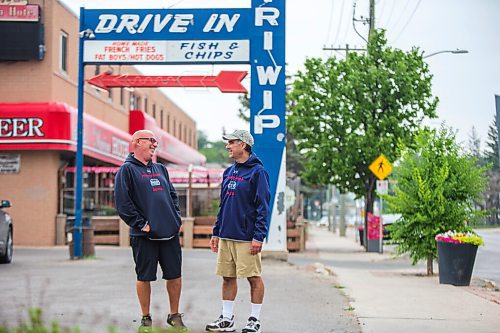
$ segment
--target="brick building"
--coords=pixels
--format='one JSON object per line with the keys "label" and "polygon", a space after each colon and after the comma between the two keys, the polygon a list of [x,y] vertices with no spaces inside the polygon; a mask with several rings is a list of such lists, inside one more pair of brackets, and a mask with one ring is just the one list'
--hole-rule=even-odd
{"label": "brick building", "polygon": [[[57,0],[29,0],[26,5],[21,1],[14,1],[22,4],[0,4],[0,65],[0,199],[11,200],[13,207],[9,209],[14,221],[14,238],[17,245],[56,245],[56,218],[60,214],[72,215],[74,211],[74,171],[76,144],[77,89],[78,67],[78,16]],[[154,131],[160,143],[157,158],[162,163],[180,165],[203,165],[206,158],[197,151],[196,122],[157,89],[151,88],[132,89],[126,88],[114,88],[107,92],[86,84],[84,88],[84,209],[99,215],[113,214],[112,192],[114,172],[128,154],[131,135],[136,129],[147,128]],[[141,74],[136,68],[129,66],[85,66],[85,79],[110,70],[115,74]]]}

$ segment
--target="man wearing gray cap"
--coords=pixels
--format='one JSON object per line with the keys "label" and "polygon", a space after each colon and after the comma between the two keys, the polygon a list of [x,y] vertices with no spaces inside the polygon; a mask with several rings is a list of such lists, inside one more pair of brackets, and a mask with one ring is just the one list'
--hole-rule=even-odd
{"label": "man wearing gray cap", "polygon": [[207,331],[231,332],[235,331],[234,322],[233,307],[237,292],[237,278],[247,278],[250,284],[251,298],[251,313],[246,324],[241,333],[254,333],[261,332],[260,313],[264,295],[264,286],[261,276],[261,257],[262,243],[267,235],[268,227],[270,194],[269,177],[260,160],[252,151],[254,140],[251,134],[244,130],[237,130],[223,137],[227,142],[226,148],[231,158],[236,162],[225,170],[221,187],[220,204],[210,243],[212,251],[218,253],[216,274],[222,276],[223,280],[222,289],[222,313],[218,319],[206,326]]}

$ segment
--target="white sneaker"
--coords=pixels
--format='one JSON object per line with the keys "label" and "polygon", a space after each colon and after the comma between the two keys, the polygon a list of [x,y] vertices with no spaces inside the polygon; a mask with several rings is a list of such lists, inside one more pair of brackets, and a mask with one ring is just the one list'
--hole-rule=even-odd
{"label": "white sneaker", "polygon": [[211,323],[207,324],[205,330],[211,332],[233,332],[235,331],[234,326],[234,315],[230,318],[226,318],[221,315],[218,319]]}
{"label": "white sneaker", "polygon": [[243,327],[242,333],[261,333],[261,325],[259,320],[253,317],[249,317],[248,320],[247,324],[244,329]]}

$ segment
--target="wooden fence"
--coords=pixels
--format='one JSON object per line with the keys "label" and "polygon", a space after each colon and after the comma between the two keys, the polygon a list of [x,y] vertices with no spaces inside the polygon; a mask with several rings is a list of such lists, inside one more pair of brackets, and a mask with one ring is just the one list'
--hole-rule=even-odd
{"label": "wooden fence", "polygon": [[[117,216],[94,216],[92,219],[92,226],[94,229],[94,245],[100,245],[129,246],[129,227]],[[212,230],[215,220],[215,216],[201,216],[192,218],[183,218],[183,223],[180,235],[181,245],[185,248],[209,248],[209,242],[212,234]],[[306,233],[303,225],[295,225],[294,228],[287,228],[287,247],[290,252],[303,251],[305,248],[305,243]]]}

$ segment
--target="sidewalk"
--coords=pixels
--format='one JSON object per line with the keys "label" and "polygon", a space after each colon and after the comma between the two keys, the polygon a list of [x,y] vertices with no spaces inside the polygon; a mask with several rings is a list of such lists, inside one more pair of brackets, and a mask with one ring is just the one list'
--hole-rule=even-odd
{"label": "sidewalk", "polygon": [[347,237],[339,237],[326,230],[312,227],[309,231],[309,239],[306,246],[308,250],[304,253],[291,254],[289,261],[299,266],[306,266],[314,262],[322,263],[334,272],[339,285],[345,286],[345,293],[351,297],[351,304],[364,332],[490,332],[498,332],[500,325],[500,305],[474,294],[471,287],[459,287],[439,284],[438,276],[428,277],[424,275],[426,271],[424,264],[412,266],[407,258],[395,258],[391,253],[367,253],[355,240],[354,231],[350,230]]}

